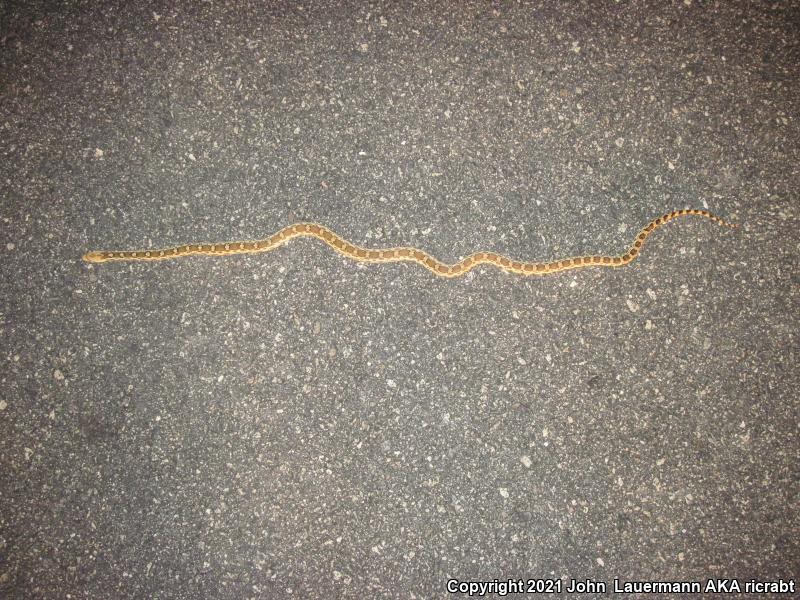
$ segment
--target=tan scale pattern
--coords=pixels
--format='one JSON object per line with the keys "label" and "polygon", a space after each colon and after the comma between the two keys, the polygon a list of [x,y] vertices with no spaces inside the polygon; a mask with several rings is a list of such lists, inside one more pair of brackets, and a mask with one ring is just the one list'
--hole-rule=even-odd
{"label": "tan scale pattern", "polygon": [[460,277],[480,264],[488,264],[510,273],[521,275],[545,275],[572,269],[592,267],[619,267],[630,263],[637,258],[646,240],[657,228],[678,217],[693,215],[705,217],[721,225],[734,228],[739,226],[728,222],[706,210],[692,209],[682,209],[670,212],[652,221],[642,229],[624,254],[615,256],[581,256],[546,262],[523,262],[492,252],[477,252],[453,264],[446,264],[417,248],[407,247],[368,249],[356,246],[322,225],[314,223],[298,223],[288,226],[269,238],[259,241],[240,241],[211,244],[193,244],[155,250],[121,251],[92,251],[85,254],[82,260],[92,263],[100,263],[112,261],[156,261],[192,255],[214,256],[266,252],[270,251],[297,237],[312,237],[320,240],[348,258],[361,262],[378,263],[407,261],[416,262],[440,277]]}

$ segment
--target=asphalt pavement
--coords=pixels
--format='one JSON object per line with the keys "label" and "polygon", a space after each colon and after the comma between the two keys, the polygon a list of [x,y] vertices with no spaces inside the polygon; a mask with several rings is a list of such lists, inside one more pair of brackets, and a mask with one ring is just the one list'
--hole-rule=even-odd
{"label": "asphalt pavement", "polygon": [[[647,597],[673,597],[678,588],[634,586],[737,582],[744,597],[791,597],[800,564],[798,404],[800,117],[800,11],[795,2],[128,2],[0,2],[0,596],[7,598],[400,598],[495,597],[526,588],[530,597],[624,597],[615,587]],[[80,256],[93,249],[143,250],[190,243],[261,239],[296,221],[317,221],[365,247],[415,246],[451,263],[480,249],[531,261],[624,252],[642,225],[662,214],[683,207],[709,210],[742,227],[730,230],[698,216],[680,218],[654,232],[633,264],[521,278],[484,265],[458,279],[439,278],[416,264],[356,264],[315,240],[296,240],[267,254],[89,265]]]}

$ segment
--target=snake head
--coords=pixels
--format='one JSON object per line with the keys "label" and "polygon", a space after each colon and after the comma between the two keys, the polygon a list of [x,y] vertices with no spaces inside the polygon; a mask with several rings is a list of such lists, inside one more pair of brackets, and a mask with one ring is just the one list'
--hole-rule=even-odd
{"label": "snake head", "polygon": [[107,261],[102,252],[95,251],[91,251],[83,255],[82,259],[87,262],[92,263],[99,263]]}

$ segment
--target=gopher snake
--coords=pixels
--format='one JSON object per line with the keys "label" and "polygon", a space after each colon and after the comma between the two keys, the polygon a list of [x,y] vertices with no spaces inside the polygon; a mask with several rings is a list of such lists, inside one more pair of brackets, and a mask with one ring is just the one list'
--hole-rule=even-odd
{"label": "gopher snake", "polygon": [[110,261],[149,261],[169,259],[190,255],[208,255],[212,256],[264,252],[272,250],[297,237],[312,237],[321,240],[346,257],[362,262],[389,262],[412,261],[420,264],[439,277],[457,277],[465,274],[480,264],[490,264],[506,272],[522,275],[544,275],[571,269],[591,267],[617,267],[625,265],[635,260],[648,236],[659,227],[671,220],[686,215],[702,216],[727,227],[738,227],[707,211],[695,209],[683,209],[670,212],[652,221],[641,230],[626,253],[618,256],[582,256],[541,263],[515,261],[503,255],[489,252],[477,252],[453,264],[445,264],[421,250],[411,247],[403,247],[380,249],[366,249],[355,245],[323,226],[315,223],[297,223],[286,227],[269,238],[258,241],[241,241],[212,244],[192,244],[157,250],[133,251],[93,251],[83,255],[83,260],[92,263],[100,263]]}

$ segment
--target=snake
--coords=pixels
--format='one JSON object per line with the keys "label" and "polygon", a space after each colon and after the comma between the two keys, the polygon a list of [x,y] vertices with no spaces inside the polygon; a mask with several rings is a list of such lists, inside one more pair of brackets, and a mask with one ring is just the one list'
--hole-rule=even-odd
{"label": "snake", "polygon": [[526,276],[541,276],[573,269],[593,267],[621,267],[634,261],[639,255],[646,240],[656,229],[677,218],[691,215],[704,217],[723,226],[735,228],[739,225],[727,221],[706,210],[694,209],[680,209],[665,214],[651,221],[641,230],[625,253],[617,256],[601,256],[595,255],[579,256],[544,262],[523,262],[495,252],[476,252],[453,264],[445,263],[416,247],[402,247],[371,249],[358,246],[323,225],[309,222],[300,222],[287,226],[268,238],[256,241],[240,241],[206,244],[190,244],[152,250],[118,251],[91,251],[83,255],[83,260],[89,263],[102,263],[114,261],[159,261],[194,255],[215,256],[269,252],[296,238],[307,237],[318,239],[349,259],[366,263],[414,262],[424,267],[437,276],[451,278],[462,276],[481,264],[493,266],[508,273]]}

